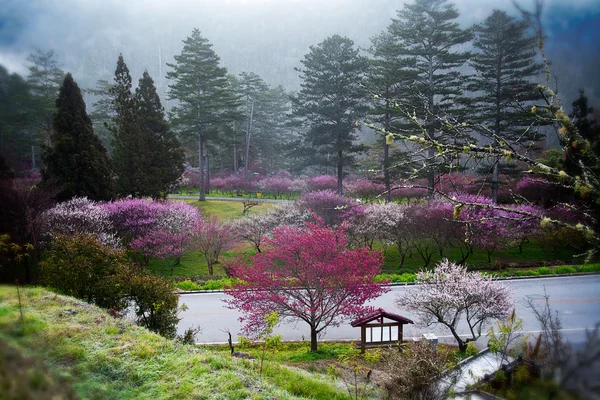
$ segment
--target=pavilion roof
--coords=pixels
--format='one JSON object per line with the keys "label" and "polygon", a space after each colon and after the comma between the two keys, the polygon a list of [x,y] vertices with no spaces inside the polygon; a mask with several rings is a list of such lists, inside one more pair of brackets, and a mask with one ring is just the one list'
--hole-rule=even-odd
{"label": "pavilion roof", "polygon": [[375,311],[350,323],[352,327],[356,327],[367,323],[377,319],[383,317],[393,320],[402,324],[415,324],[412,320],[397,314],[388,312],[381,308],[375,309]]}

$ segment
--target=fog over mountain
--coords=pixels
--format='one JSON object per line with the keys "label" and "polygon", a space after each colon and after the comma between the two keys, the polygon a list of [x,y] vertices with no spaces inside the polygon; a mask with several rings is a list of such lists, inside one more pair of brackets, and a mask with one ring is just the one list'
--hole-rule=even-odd
{"label": "fog over mountain", "polygon": [[[168,83],[164,77],[168,69],[166,65],[182,49],[182,42],[196,26],[213,45],[214,49],[230,72],[236,74],[242,71],[256,72],[271,85],[281,85],[292,90],[299,86],[298,72],[294,71],[311,46],[336,33],[350,38],[363,48],[370,46],[370,38],[385,30],[405,1],[399,0],[173,0],[126,1],[114,0],[5,0],[0,15],[0,63],[13,72],[27,73],[27,57],[34,49],[55,50],[64,70],[71,72],[82,87],[93,87],[98,79],[112,79],[118,54],[122,52],[136,82],[146,68],[157,83],[160,92],[164,94]],[[547,50],[559,79],[563,99],[570,101],[576,97],[578,88],[584,86],[592,104],[600,104],[600,80],[598,73],[600,46],[600,0],[547,1],[545,6],[544,21],[548,38]],[[464,27],[483,21],[495,7],[516,16],[520,15],[510,0],[455,0],[455,4],[461,15],[460,23]],[[533,0],[519,0],[524,8],[533,8]]]}

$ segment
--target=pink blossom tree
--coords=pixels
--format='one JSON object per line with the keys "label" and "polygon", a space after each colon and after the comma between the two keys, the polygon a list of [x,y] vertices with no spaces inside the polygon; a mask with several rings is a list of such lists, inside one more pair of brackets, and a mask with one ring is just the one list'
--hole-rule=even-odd
{"label": "pink blossom tree", "polygon": [[191,239],[190,234],[185,232],[179,233],[174,233],[164,230],[157,230],[135,239],[130,243],[130,247],[133,251],[141,254],[146,265],[150,258],[155,258],[168,261],[171,277],[173,274],[174,267],[179,264],[180,258],[187,252]]}
{"label": "pink blossom tree", "polygon": [[40,215],[39,220],[40,233],[43,240],[48,241],[57,235],[64,235],[68,236],[79,235],[93,235],[101,244],[114,248],[119,248],[121,244],[109,215],[105,209],[99,204],[84,197],[75,197],[68,201],[60,203]]}
{"label": "pink blossom tree", "polygon": [[275,220],[270,214],[249,214],[249,215],[234,221],[231,226],[232,230],[237,237],[242,240],[252,244],[257,252],[261,253],[261,245],[268,234],[272,231]]}
{"label": "pink blossom tree", "polygon": [[230,226],[226,224],[220,224],[215,219],[208,221],[200,221],[195,225],[191,235],[190,248],[203,254],[207,262],[209,275],[214,275],[214,265],[219,259],[221,253],[234,247],[236,243],[236,238]]}
{"label": "pink blossom tree", "polygon": [[251,258],[250,263],[239,260],[230,266],[232,276],[240,280],[227,292],[232,298],[226,301],[229,307],[238,309],[243,313],[244,333],[250,335],[261,330],[265,314],[276,311],[282,320],[302,320],[310,326],[311,336],[311,351],[317,351],[317,336],[329,326],[338,326],[344,319],[357,317],[371,310],[364,303],[377,297],[389,290],[371,281],[379,271],[383,262],[381,254],[371,251],[366,248],[351,250],[346,247],[346,238],[343,229],[332,229],[321,224],[307,223],[304,228],[284,226],[276,229],[272,238],[267,241],[268,247]]}
{"label": "pink blossom tree", "polygon": [[353,207],[357,206],[357,203],[350,199],[344,197],[331,190],[324,190],[320,191],[317,191],[305,193],[295,202],[300,208],[314,213],[325,222],[325,224],[332,226],[338,225],[343,222],[345,214]]}
{"label": "pink blossom tree", "polygon": [[[437,264],[433,271],[422,271],[418,273],[415,281],[417,285],[408,290],[403,297],[399,297],[395,300],[399,306],[413,310],[418,314],[421,324],[425,326],[440,324],[447,327],[458,343],[460,351],[464,352],[469,342],[476,341],[481,335],[484,327],[488,325],[493,319],[503,319],[507,317],[514,305],[510,291],[507,286],[477,272],[468,272],[466,267],[444,260]],[[461,319],[466,322],[469,334],[467,338],[461,337],[458,332]]]}

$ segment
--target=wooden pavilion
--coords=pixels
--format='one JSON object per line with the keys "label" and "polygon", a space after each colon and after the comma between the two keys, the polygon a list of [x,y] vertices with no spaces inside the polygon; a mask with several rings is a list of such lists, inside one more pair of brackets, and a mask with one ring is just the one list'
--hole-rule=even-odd
{"label": "wooden pavilion", "polygon": [[388,312],[381,308],[350,323],[352,327],[361,327],[361,337],[360,348],[363,353],[367,347],[374,347],[391,345],[401,343],[403,339],[403,324],[413,324],[413,321],[400,315]]}

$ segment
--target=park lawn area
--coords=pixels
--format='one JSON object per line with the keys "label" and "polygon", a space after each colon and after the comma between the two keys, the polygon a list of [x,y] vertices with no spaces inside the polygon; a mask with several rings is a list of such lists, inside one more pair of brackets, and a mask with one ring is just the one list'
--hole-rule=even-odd
{"label": "park lawn area", "polygon": [[[33,378],[52,370],[65,385],[72,386],[79,397],[89,399],[249,399],[306,399],[349,399],[347,392],[336,384],[333,378],[286,367],[278,363],[271,363],[260,378],[256,362],[246,360],[234,359],[230,355],[179,343],[160,336],[121,318],[113,318],[106,311],[71,297],[58,295],[43,288],[27,287],[21,289],[20,302],[15,286],[0,286],[0,344],[10,346],[10,352],[26,356],[41,364],[40,372],[32,370]],[[5,375],[0,365],[0,384]],[[20,319],[19,303],[22,304],[23,320]]]}
{"label": "park lawn area", "polygon": [[[579,263],[583,262],[583,258],[574,258],[572,251],[563,248],[543,249],[533,241],[524,244],[522,254],[517,247],[502,251],[498,250],[493,252],[491,256],[491,263],[488,263],[487,255],[485,251],[477,249],[470,255],[466,261],[466,265],[477,266],[482,266],[482,270],[496,270],[495,265],[520,263],[529,264],[533,262],[539,261],[541,266],[545,262],[553,262],[560,261],[566,264]],[[424,265],[424,261],[418,253],[413,250],[412,257],[407,256],[401,269],[399,266],[400,258],[397,248],[393,245],[385,251],[385,262],[381,272],[388,273],[394,273],[413,272],[421,270]],[[444,250],[443,258],[438,252],[434,253],[428,267],[432,267],[439,261],[446,258],[452,261],[461,261],[461,254],[458,248],[449,248]],[[377,244],[374,248],[381,249]]]}
{"label": "park lawn area", "polygon": [[[209,219],[213,217],[220,221],[229,221],[234,220],[243,216],[243,203],[240,201],[224,201],[210,200],[211,199],[202,202],[197,200],[184,200],[188,203],[200,209],[203,217]],[[249,213],[265,213],[278,204],[274,203],[267,203],[265,202],[253,207],[249,211]]]}

